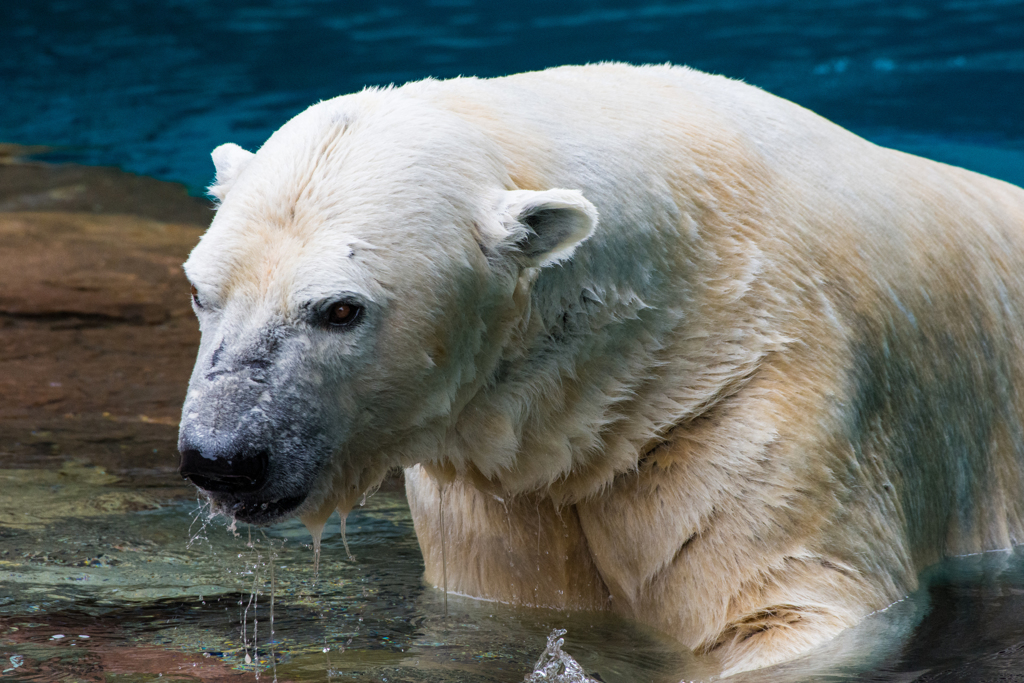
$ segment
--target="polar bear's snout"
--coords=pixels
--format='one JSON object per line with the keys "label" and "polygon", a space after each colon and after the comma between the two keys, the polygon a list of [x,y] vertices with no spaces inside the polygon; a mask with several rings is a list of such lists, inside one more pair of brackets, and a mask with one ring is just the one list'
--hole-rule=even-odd
{"label": "polar bear's snout", "polygon": [[269,449],[253,446],[237,435],[227,441],[205,442],[185,433],[179,444],[180,459],[179,473],[207,494],[217,509],[243,521],[260,524],[272,522],[290,513],[306,499],[306,491],[300,491],[295,495],[281,495],[284,491],[270,483],[272,453]]}
{"label": "polar bear's snout", "polygon": [[294,513],[306,501],[334,451],[339,436],[329,428],[323,412],[317,405],[321,384],[316,371],[303,361],[304,340],[278,327],[257,324],[248,333],[235,331],[218,334],[201,350],[183,410],[179,436],[179,473],[207,495],[214,510],[248,523],[270,524]]}
{"label": "polar bear's snout", "polygon": [[269,524],[293,513],[305,502],[329,452],[324,436],[317,433],[316,420],[305,420],[291,411],[283,411],[280,421],[253,416],[262,409],[240,409],[237,403],[213,400],[194,403],[182,423],[178,446],[180,455],[178,472],[208,496],[214,510],[248,523]]}
{"label": "polar bear's snout", "polygon": [[254,452],[250,449],[236,444],[229,444],[227,448],[209,447],[204,448],[191,442],[186,442],[180,449],[179,473],[198,487],[209,492],[234,494],[255,492],[261,489],[266,482],[269,468],[269,450],[259,449]]}

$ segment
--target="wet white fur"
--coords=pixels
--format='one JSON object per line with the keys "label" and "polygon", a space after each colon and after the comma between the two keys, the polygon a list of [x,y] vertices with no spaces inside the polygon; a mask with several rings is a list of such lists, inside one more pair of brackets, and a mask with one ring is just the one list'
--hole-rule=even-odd
{"label": "wet white fur", "polygon": [[[305,383],[296,400],[323,407],[324,430],[335,440],[331,464],[314,482],[303,512],[330,508],[373,485],[393,465],[408,467],[409,493],[431,581],[438,581],[437,494],[446,485],[452,524],[449,573],[452,589],[485,597],[565,607],[610,608],[665,629],[696,650],[719,653],[728,671],[750,669],[794,656],[912,590],[919,570],[945,553],[1004,547],[1021,537],[1021,456],[1013,435],[1021,413],[1015,399],[992,401],[989,464],[994,480],[958,465],[918,478],[897,479],[896,452],[907,415],[895,403],[857,423],[870,387],[900,370],[923,394],[946,391],[934,373],[958,366],[988,339],[1008,385],[1021,379],[1024,192],[1003,183],[876,147],[801,108],[743,84],[681,68],[594,65],[488,80],[427,81],[358,93],[316,104],[282,127],[254,156],[231,144],[216,149],[218,214],[185,267],[205,303],[199,368],[222,342],[238,346],[272,326],[298,333],[280,357],[282,372]],[[311,328],[302,317],[303,305],[352,295],[367,303],[367,320],[347,334]],[[531,527],[565,551],[536,562],[537,578],[508,568],[508,558],[534,552],[506,529]],[[957,396],[952,395],[924,419],[957,432]],[[956,520],[935,505],[960,490],[978,491]],[[982,386],[977,362],[962,364],[965,386]],[[539,210],[549,219],[532,233],[527,218]],[[203,381],[197,377],[190,394],[201,412]],[[288,457],[315,459],[293,444]],[[526,597],[515,586],[543,586]],[[949,346],[931,346],[949,329]]]}

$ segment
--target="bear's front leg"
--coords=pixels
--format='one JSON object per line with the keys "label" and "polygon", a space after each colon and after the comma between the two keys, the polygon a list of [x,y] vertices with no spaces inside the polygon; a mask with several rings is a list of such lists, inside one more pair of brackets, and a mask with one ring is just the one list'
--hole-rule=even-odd
{"label": "bear's front leg", "polygon": [[[547,495],[521,496],[504,499],[482,492],[460,479],[444,486],[442,506],[438,482],[419,465],[405,470],[406,490],[416,531],[424,559],[426,581],[436,587],[465,595],[513,604],[575,610],[599,610],[608,608],[608,592],[594,565],[574,507],[556,510]],[[441,529],[442,508],[444,529],[443,549]]]}

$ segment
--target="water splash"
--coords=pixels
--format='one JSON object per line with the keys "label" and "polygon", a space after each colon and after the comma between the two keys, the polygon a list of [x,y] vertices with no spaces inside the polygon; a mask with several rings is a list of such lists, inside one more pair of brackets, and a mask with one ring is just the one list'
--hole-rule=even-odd
{"label": "water splash", "polygon": [[524,683],[598,683],[595,679],[586,675],[581,666],[573,657],[561,649],[564,642],[565,629],[555,629],[548,635],[546,647],[535,665],[533,672],[524,678]]}

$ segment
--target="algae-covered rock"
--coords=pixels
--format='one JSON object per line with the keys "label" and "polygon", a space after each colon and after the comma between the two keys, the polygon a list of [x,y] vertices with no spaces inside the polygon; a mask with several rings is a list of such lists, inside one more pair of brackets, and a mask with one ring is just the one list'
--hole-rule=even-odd
{"label": "algae-covered rock", "polygon": [[0,499],[0,526],[25,529],[42,528],[61,519],[72,517],[77,519],[159,508],[159,503],[155,497],[141,492],[113,487],[119,479],[103,469],[69,461],[59,469],[0,469],[0,488],[6,493]]}

